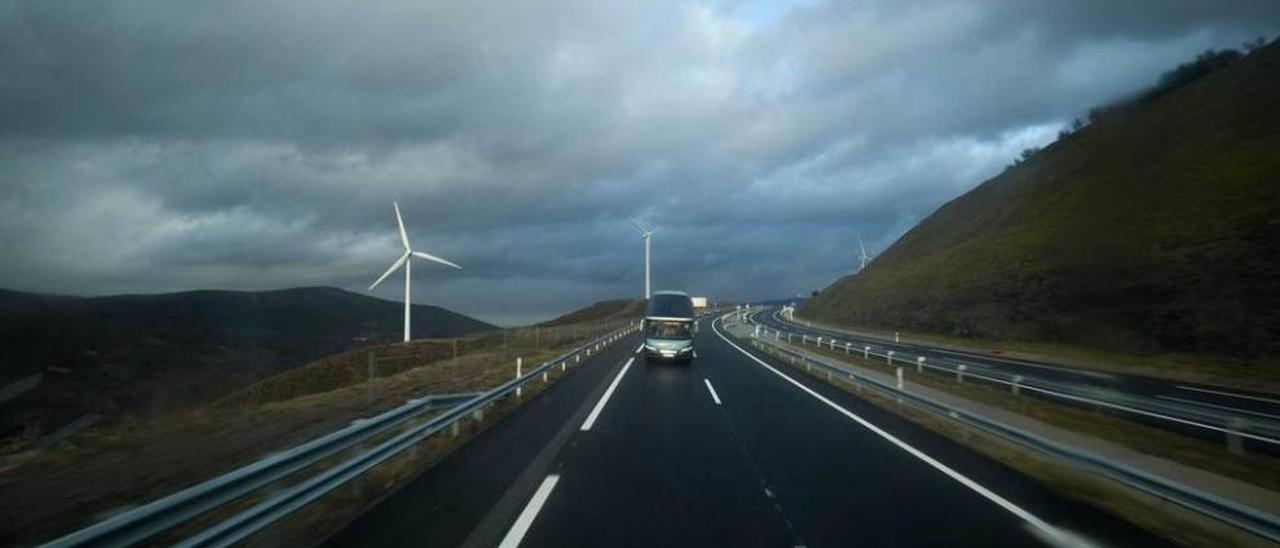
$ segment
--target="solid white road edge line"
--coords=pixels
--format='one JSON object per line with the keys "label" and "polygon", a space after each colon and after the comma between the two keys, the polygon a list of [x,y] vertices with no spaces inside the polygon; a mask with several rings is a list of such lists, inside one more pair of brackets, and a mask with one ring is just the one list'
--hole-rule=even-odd
{"label": "solid white road edge line", "polygon": [[589,431],[612,395],[620,381],[627,371],[629,367],[633,362],[635,358],[630,358],[615,377],[580,428],[581,431]]}
{"label": "solid white road edge line", "polygon": [[498,548],[514,548],[518,546],[536,518],[541,508],[549,497],[560,478],[558,474],[551,474],[545,478],[503,539]]}
{"label": "solid white road edge line", "polygon": [[901,440],[861,417],[853,413],[764,362],[730,340],[716,328],[713,322],[712,328],[720,338],[744,355],[818,400],[910,454],[1003,508],[1062,544],[1062,546],[1079,541],[1064,533],[1054,526],[928,455]]}
{"label": "solid white road edge line", "polygon": [[704,378],[704,382],[713,400],[716,405],[721,405],[721,401],[716,391],[708,379]]}
{"label": "solid white road edge line", "polygon": [[1241,398],[1272,403],[1280,403],[1280,399],[1275,399],[1229,392],[1194,387],[1182,385],[1177,385],[1177,388],[1185,390],[1214,394],[1238,398]]}
{"label": "solid white road edge line", "polygon": [[1227,411],[1229,412],[1253,415],[1273,419],[1280,419],[1280,415],[1271,414],[1242,409],[1230,406],[1220,405],[1189,399],[1163,395],[1156,395],[1157,398],[1196,406]]}

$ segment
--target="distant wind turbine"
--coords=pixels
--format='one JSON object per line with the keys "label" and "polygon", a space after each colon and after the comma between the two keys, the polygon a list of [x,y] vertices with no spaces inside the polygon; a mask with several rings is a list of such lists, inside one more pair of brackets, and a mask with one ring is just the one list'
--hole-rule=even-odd
{"label": "distant wind turbine", "polygon": [[863,241],[859,235],[858,240],[860,248],[860,256],[858,257],[860,264],[858,272],[861,272],[865,269],[867,264],[870,260],[870,258],[867,254]]}
{"label": "distant wind turbine", "polygon": [[650,277],[650,259],[651,237],[659,229],[647,229],[634,220],[629,221],[641,232],[644,241],[645,253],[645,299],[648,300],[651,294]]}
{"label": "distant wind turbine", "polygon": [[414,256],[446,265],[458,269],[463,267],[439,257],[424,252],[412,250],[397,203],[393,201],[393,205],[398,225],[400,238],[404,249],[403,253],[369,288],[370,292],[398,268],[404,266],[405,277],[404,296],[404,342],[410,341],[411,303],[411,257]]}

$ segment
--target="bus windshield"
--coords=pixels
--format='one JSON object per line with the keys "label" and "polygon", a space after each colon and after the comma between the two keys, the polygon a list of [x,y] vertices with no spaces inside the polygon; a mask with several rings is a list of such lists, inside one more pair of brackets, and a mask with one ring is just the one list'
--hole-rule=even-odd
{"label": "bus windshield", "polygon": [[692,338],[692,322],[686,321],[677,321],[647,320],[645,336],[651,339],[684,340]]}

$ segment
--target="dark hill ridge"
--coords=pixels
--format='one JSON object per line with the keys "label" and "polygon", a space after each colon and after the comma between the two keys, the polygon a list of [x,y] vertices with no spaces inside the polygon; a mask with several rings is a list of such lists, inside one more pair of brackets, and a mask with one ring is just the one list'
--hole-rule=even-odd
{"label": "dark hill ridge", "polygon": [[[86,298],[41,295],[0,290],[0,388],[39,372],[43,377],[37,388],[16,399],[0,403],[0,427],[7,429],[37,413],[55,425],[83,413],[144,413],[211,398],[252,381],[370,341],[394,341],[402,336],[403,304],[322,286],[259,292],[209,291]],[[414,337],[446,337],[494,329],[492,325],[435,306],[414,305]]]}
{"label": "dark hill ridge", "polygon": [[637,299],[617,299],[600,301],[581,309],[576,310],[538,325],[549,326],[556,326],[587,322],[604,321],[631,318],[640,318],[644,311],[645,301]]}
{"label": "dark hill ridge", "polygon": [[844,277],[805,304],[799,313],[820,321],[1013,341],[1065,343],[1127,353],[1187,352],[1250,357],[1280,356],[1280,46],[1274,43],[1182,87],[1145,103],[1101,118],[940,208],[878,257],[862,274]]}

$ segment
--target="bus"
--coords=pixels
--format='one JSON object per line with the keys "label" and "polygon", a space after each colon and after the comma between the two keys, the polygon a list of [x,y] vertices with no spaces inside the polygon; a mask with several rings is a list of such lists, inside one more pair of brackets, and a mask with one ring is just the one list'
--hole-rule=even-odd
{"label": "bus", "polygon": [[689,362],[695,357],[694,344],[694,336],[698,329],[692,300],[686,293],[674,291],[659,291],[652,295],[647,305],[643,322],[644,343],[643,354],[647,361],[665,360]]}

